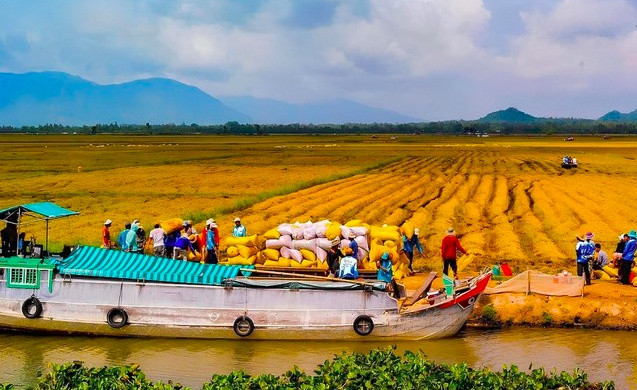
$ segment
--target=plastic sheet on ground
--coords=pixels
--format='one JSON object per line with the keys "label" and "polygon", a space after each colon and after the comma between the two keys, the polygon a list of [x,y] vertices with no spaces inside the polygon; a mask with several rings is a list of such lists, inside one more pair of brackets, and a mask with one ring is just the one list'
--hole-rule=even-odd
{"label": "plastic sheet on ground", "polygon": [[586,280],[582,277],[572,276],[568,279],[564,278],[559,278],[553,275],[545,274],[538,271],[529,270],[519,274],[507,281],[495,287],[486,289],[484,294],[511,293],[532,293],[550,296],[581,296]]}

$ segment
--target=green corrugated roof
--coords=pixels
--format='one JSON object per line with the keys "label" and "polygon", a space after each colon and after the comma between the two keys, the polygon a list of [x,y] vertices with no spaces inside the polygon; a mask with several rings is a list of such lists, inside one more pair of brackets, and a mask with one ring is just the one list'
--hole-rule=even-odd
{"label": "green corrugated roof", "polygon": [[205,264],[194,262],[131,253],[88,246],[82,246],[77,249],[67,258],[58,262],[57,268],[61,274],[135,280],[182,283],[188,284],[220,285],[224,279],[237,277],[241,268],[253,268],[253,266],[236,266]]}
{"label": "green corrugated roof", "polygon": [[34,203],[19,205],[0,210],[0,220],[4,220],[10,215],[20,209],[23,214],[26,211],[36,213],[46,218],[44,219],[52,219],[66,217],[79,214],[79,213],[62,207],[51,202],[40,202],[38,203]]}

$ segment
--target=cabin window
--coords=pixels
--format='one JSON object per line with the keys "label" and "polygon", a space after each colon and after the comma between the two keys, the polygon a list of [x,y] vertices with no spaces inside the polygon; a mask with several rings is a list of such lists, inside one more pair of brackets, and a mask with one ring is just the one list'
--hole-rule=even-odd
{"label": "cabin window", "polygon": [[21,288],[35,288],[39,287],[39,273],[37,269],[11,268],[9,274],[9,278],[7,282],[8,287]]}

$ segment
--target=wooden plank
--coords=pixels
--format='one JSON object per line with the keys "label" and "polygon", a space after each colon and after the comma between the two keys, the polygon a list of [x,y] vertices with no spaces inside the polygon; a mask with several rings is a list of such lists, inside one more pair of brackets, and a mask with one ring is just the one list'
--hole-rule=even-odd
{"label": "wooden plank", "polygon": [[419,300],[429,291],[434,280],[438,276],[437,272],[432,271],[426,278],[416,292],[409,297],[404,301],[403,306],[408,306],[412,305]]}

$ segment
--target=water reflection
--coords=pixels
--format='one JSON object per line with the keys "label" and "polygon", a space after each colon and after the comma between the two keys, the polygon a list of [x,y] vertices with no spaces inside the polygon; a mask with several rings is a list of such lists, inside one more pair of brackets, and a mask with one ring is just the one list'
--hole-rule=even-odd
{"label": "water reflection", "polygon": [[[6,333],[0,346],[0,382],[10,382],[22,387],[34,383],[38,371],[47,371],[47,363],[64,363],[79,359],[91,366],[118,365],[137,362],[152,380],[174,380],[198,389],[214,373],[225,373],[241,369],[253,374],[266,373],[281,374],[295,365],[310,373],[317,365],[344,351],[366,352],[374,348],[389,346],[392,342],[316,342],[282,341],[272,342],[254,341],[147,339],[43,336],[37,336]],[[464,362],[473,367],[490,367],[498,371],[505,364],[515,364],[526,370],[529,366],[571,371],[576,367],[584,369],[592,380],[615,379],[618,388],[637,388],[637,376],[633,367],[637,367],[637,336],[631,332],[617,332],[574,329],[510,329],[498,331],[467,331],[454,338],[439,340],[394,343],[401,354],[406,350],[421,350],[434,361],[447,363]]]}

